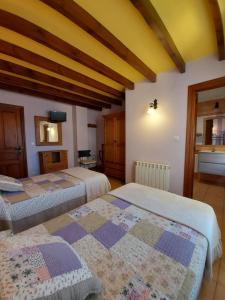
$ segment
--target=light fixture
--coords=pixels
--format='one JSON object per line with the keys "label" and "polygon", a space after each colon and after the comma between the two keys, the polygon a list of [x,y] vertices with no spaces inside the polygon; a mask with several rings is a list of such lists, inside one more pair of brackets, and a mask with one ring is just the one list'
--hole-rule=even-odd
{"label": "light fixture", "polygon": [[147,113],[150,115],[154,114],[158,106],[158,102],[157,99],[153,99],[155,100],[149,104],[149,107]]}
{"label": "light fixture", "polygon": [[219,102],[216,102],[214,106],[214,111],[215,113],[219,112]]}

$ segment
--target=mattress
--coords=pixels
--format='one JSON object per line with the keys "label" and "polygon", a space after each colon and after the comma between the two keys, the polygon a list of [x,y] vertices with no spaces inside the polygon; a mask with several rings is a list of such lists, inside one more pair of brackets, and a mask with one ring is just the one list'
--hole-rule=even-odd
{"label": "mattress", "polygon": [[21,233],[22,235],[31,233],[48,234],[59,236],[71,244],[86,261],[89,267],[102,281],[105,290],[100,298],[106,300],[115,299],[134,299],[179,300],[184,299],[193,300],[197,298],[204,270],[207,250],[207,241],[205,237],[191,228],[152,213],[111,195],[107,194],[101,197],[67,213]]}

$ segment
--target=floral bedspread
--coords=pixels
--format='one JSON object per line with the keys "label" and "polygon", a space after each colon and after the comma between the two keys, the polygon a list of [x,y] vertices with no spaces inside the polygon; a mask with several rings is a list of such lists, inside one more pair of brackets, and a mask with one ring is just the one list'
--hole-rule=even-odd
{"label": "floral bedspread", "polygon": [[205,237],[190,228],[179,224],[139,208],[129,203],[110,195],[105,195],[72,211],[33,228],[20,234],[35,233],[49,234],[61,237],[72,245],[75,249],[85,260],[90,268],[101,280],[104,286],[104,292],[102,296],[104,300],[116,299],[125,300],[147,299],[168,300],[195,299],[200,285],[205,263],[207,244]]}

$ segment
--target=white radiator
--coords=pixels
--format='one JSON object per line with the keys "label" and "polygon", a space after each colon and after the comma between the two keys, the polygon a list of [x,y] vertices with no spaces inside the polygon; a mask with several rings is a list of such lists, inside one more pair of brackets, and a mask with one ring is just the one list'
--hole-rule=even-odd
{"label": "white radiator", "polygon": [[170,167],[169,165],[154,163],[136,161],[135,170],[135,182],[141,184],[152,187],[160,189],[167,191],[169,190],[170,180]]}

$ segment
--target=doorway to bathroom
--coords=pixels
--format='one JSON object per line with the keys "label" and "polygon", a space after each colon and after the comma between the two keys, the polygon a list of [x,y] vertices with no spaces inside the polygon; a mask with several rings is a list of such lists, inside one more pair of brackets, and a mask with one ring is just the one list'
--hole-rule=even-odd
{"label": "doorway to bathroom", "polygon": [[185,166],[184,183],[184,195],[188,197],[203,197],[198,195],[201,188],[202,183],[204,188],[202,194],[206,192],[207,188],[206,184],[213,186],[225,187],[225,77],[212,80],[193,85],[188,87],[188,110],[187,121],[186,144]]}

